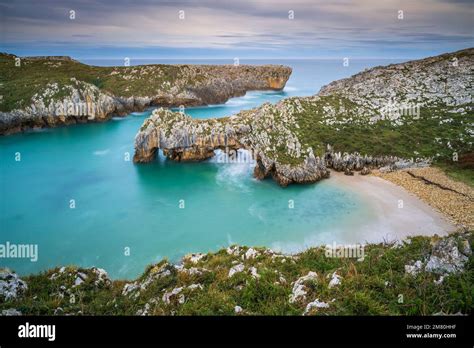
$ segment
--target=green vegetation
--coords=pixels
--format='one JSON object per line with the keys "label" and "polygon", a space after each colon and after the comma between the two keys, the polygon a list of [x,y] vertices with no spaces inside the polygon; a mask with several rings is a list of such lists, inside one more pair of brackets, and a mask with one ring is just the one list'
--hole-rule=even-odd
{"label": "green vegetation", "polygon": [[460,168],[455,164],[440,164],[439,167],[444,170],[446,174],[455,180],[457,180],[465,183],[471,186],[472,187],[474,187],[474,172],[473,168]]}
{"label": "green vegetation", "polygon": [[[362,155],[379,156],[396,156],[408,159],[415,158],[433,158],[434,163],[444,163],[444,167],[450,167],[452,172],[460,179],[466,181],[472,180],[472,163],[468,166],[456,169],[456,164],[452,159],[455,152],[461,157],[473,152],[472,138],[474,111],[469,111],[464,114],[452,112],[454,108],[440,107],[420,108],[419,117],[403,115],[396,121],[388,119],[380,119],[374,123],[369,119],[376,114],[373,110],[367,110],[360,115],[360,107],[346,98],[337,96],[324,96],[317,100],[299,99],[304,111],[295,113],[296,124],[290,128],[296,134],[303,148],[311,147],[316,155],[323,155],[326,149],[327,143],[331,145],[336,152],[358,153]],[[301,162],[303,158],[295,158],[288,155],[285,147],[277,148],[279,163],[296,164]],[[289,99],[288,104],[296,105]]]}
{"label": "green vegetation", "polygon": [[474,188],[474,152],[470,152],[462,156],[456,161],[438,162],[436,165],[442,169],[447,175],[454,179],[465,183]]}
{"label": "green vegetation", "polygon": [[[328,308],[319,308],[310,312],[317,315],[430,315],[440,312],[451,314],[461,312],[465,314],[471,313],[474,306],[474,258],[472,254],[464,266],[464,271],[447,275],[440,284],[436,284],[440,276],[430,272],[422,271],[415,276],[405,273],[405,265],[413,264],[414,260],[425,260],[430,256],[435,238],[415,237],[398,247],[386,244],[368,245],[365,249],[365,257],[363,261],[347,258],[328,258],[323,247],[309,249],[296,256],[282,256],[257,247],[255,257],[242,257],[249,249],[244,247],[234,254],[223,250],[208,254],[196,262],[188,258],[183,259],[183,269],[179,270],[164,261],[149,267],[135,283],[139,285],[148,284],[144,289],[122,294],[126,281],[99,282],[90,269],[67,268],[61,273],[56,269],[23,278],[28,283],[28,290],[19,298],[0,304],[0,310],[15,308],[25,314],[52,315],[56,309],[56,314],[134,315],[146,308],[149,315],[235,315],[235,306],[240,306],[243,310],[240,315],[302,315],[307,303],[318,299],[329,304]],[[289,298],[295,281],[311,271],[317,273],[316,279],[305,283],[306,299],[290,304]],[[333,271],[341,276],[341,283],[333,288],[328,285]],[[245,265],[245,270],[229,277],[229,268],[241,263]],[[89,276],[81,285],[73,286],[78,271]],[[177,288],[182,288],[180,292],[169,298],[169,303],[163,301],[164,295]],[[472,251],[474,238],[472,231],[462,237],[468,239]],[[253,278],[250,270],[254,266],[258,276]],[[461,235],[455,236],[461,248]]]}
{"label": "green vegetation", "polygon": [[158,90],[167,90],[176,85],[178,79],[188,79],[191,75],[196,82],[206,78],[199,73],[183,76],[188,66],[158,65],[151,65],[123,67],[105,67],[89,66],[73,60],[58,60],[45,58],[35,59],[21,58],[20,65],[16,66],[16,56],[0,53],[0,95],[4,95],[0,106],[0,110],[5,112],[26,107],[31,104],[31,98],[37,93],[42,91],[52,84],[57,84],[62,93],[51,95],[51,99],[60,100],[65,94],[64,86],[73,85],[71,78],[94,85],[100,89],[114,95],[126,97],[135,96],[151,96],[156,95]]}
{"label": "green vegetation", "polygon": [[[352,122],[344,122],[347,117],[348,113],[338,113],[335,118],[342,123],[335,125],[326,125],[323,121],[322,114],[317,111],[312,112],[311,106],[305,115],[299,115],[302,139],[319,150],[326,144],[332,144],[335,151],[356,152],[375,156],[386,155],[392,155],[404,158],[421,157],[439,157],[444,159],[451,158],[456,148],[460,152],[472,150],[468,148],[466,143],[469,139],[468,130],[474,113],[470,112],[464,115],[447,113],[445,109],[427,108],[421,108],[419,119],[404,115],[400,119],[400,124],[395,124],[392,120],[384,119],[371,123],[363,119],[356,119]],[[343,101],[346,110],[353,110],[347,101]],[[324,97],[331,101],[335,101],[333,97]],[[317,123],[317,128],[309,125]],[[446,145],[449,141],[451,149]],[[446,120],[453,120],[447,124]]]}

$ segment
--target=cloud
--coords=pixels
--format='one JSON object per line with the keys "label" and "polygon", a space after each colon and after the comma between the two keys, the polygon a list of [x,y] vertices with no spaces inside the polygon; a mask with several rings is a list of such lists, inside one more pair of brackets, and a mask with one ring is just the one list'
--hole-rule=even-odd
{"label": "cloud", "polygon": [[[473,6],[466,6],[467,1],[434,0],[390,0],[386,1],[368,0],[335,0],[331,1],[315,0],[242,0],[238,1],[198,0],[159,1],[145,0],[130,1],[124,0],[107,1],[103,0],[67,1],[0,0],[2,46],[24,51],[39,42],[43,43],[44,47],[59,46],[61,42],[69,42],[64,50],[83,47],[126,47],[136,50],[147,47],[151,50],[163,47],[179,50],[194,49],[220,50],[261,51],[265,49],[295,56],[317,50],[322,53],[349,50],[349,53],[371,55],[374,51],[374,45],[379,45],[377,52],[385,47],[393,52],[393,45],[398,45],[401,52],[408,47],[418,46],[417,50],[452,50],[473,45]],[[397,19],[399,9],[403,11],[404,20]],[[75,19],[70,19],[70,10],[75,11]],[[293,11],[295,19],[289,19],[289,11]],[[184,11],[184,19],[179,19],[180,11]],[[359,51],[350,51],[357,46]]]}

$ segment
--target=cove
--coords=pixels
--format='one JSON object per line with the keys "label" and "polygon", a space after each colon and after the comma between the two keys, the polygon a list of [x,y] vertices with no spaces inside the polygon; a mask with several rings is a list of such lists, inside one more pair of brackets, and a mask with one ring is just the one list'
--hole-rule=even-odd
{"label": "cove", "polygon": [[[252,246],[265,246],[287,252],[294,252],[313,245],[344,242],[347,231],[373,218],[374,213],[367,202],[355,192],[328,180],[312,185],[281,188],[271,180],[259,181],[252,177],[253,165],[209,162],[201,163],[174,163],[161,156],[156,162],[138,166],[127,160],[127,154],[133,154],[133,139],[144,119],[150,114],[149,110],[102,123],[89,124],[30,132],[0,138],[1,178],[0,195],[0,243],[38,244],[38,260],[6,258],[0,260],[0,266],[10,268],[21,274],[28,274],[54,267],[73,264],[83,267],[97,266],[106,269],[112,278],[134,278],[143,272],[147,264],[166,258],[176,262],[186,253],[214,251],[234,243]],[[313,62],[312,68],[305,67],[303,63],[293,62],[295,77],[289,80],[288,89],[282,92],[251,92],[240,98],[234,98],[224,105],[196,108],[185,110],[193,117],[223,116],[267,102],[275,102],[284,97],[316,93],[322,83],[350,74],[353,70],[338,70],[340,62],[334,62],[334,70],[328,69],[326,61],[320,66]],[[15,161],[15,153],[21,153],[21,161]],[[323,77],[314,75],[323,71],[328,71]],[[75,209],[69,208],[72,198],[75,202]],[[377,63],[373,61],[355,69]],[[184,201],[184,209],[180,208],[180,201]]]}

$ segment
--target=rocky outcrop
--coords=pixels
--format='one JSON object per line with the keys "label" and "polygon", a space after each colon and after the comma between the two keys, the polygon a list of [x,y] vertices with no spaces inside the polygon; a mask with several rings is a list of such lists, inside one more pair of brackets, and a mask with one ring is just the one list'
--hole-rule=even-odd
{"label": "rocky outcrop", "polygon": [[362,175],[366,175],[370,173],[370,168],[378,168],[382,171],[393,171],[403,169],[428,167],[431,163],[430,159],[421,158],[408,160],[394,156],[374,156],[362,155],[358,153],[343,153],[334,151],[331,146],[328,146],[324,157],[326,165],[334,170],[343,172],[350,171],[360,171]]}
{"label": "rocky outcrop", "polygon": [[329,177],[330,173],[323,161],[321,161],[319,157],[316,157],[311,153],[305,158],[303,163],[297,165],[281,164],[279,162],[269,158],[263,153],[259,153],[256,160],[257,162],[254,172],[254,177],[258,179],[263,179],[271,176],[279,185],[285,187],[292,183],[297,183],[302,184],[313,183],[325,178]]}
{"label": "rocky outcrop", "polygon": [[425,271],[441,274],[461,272],[464,268],[472,252],[468,240],[464,238],[459,240],[451,236],[450,238],[442,239],[434,243],[432,252],[426,264]]}
{"label": "rocky outcrop", "polygon": [[[449,314],[460,312],[467,314],[472,311],[472,290],[473,231],[456,233],[443,237],[413,236],[395,243],[363,244],[367,257],[360,259],[345,257],[327,257],[328,246],[316,246],[295,254],[284,254],[267,248],[232,245],[227,248],[205,254],[189,254],[174,264],[164,260],[148,266],[144,272],[135,279],[108,279],[106,272],[97,268],[62,267],[25,276],[30,290],[23,292],[17,277],[0,275],[0,281],[8,279],[8,294],[14,287],[20,290],[6,300],[0,295],[0,315],[187,315],[354,315],[423,315],[442,312]],[[413,306],[392,306],[393,294],[404,294],[404,303],[418,303]],[[373,296],[374,288],[367,288],[367,284],[378,284],[377,290],[380,296]],[[422,298],[414,289],[424,289]],[[377,269],[373,267],[374,255],[378,261]]]}
{"label": "rocky outcrop", "polygon": [[459,113],[468,112],[463,105],[468,105],[473,102],[474,88],[472,78],[474,71],[474,47],[460,51],[408,62],[377,67],[369,69],[348,78],[335,81],[321,88],[318,95],[322,96],[335,95],[342,96],[362,106],[378,110],[379,114],[375,115],[375,119],[393,116],[397,113],[410,112],[402,109],[406,106],[414,106],[423,107],[428,106],[447,105],[456,106]]}
{"label": "rocky outcrop", "polygon": [[[429,166],[429,159],[415,160],[406,160],[393,156],[363,156],[357,153],[348,154],[334,151],[329,145],[322,156],[315,156],[311,147],[303,151],[297,135],[292,128],[296,123],[292,117],[288,117],[281,122],[270,115],[273,110],[285,110],[287,101],[283,101],[274,106],[267,104],[259,109],[242,112],[235,116],[221,119],[194,119],[184,114],[164,109],[155,110],[142,126],[135,139],[134,163],[146,163],[155,159],[157,150],[161,149],[167,158],[178,161],[202,161],[215,156],[215,150],[223,150],[227,153],[241,149],[250,150],[251,160],[255,162],[254,177],[261,179],[272,177],[280,186],[286,186],[292,183],[313,183],[329,177],[329,168],[339,171],[360,171],[364,168],[380,168],[387,171],[413,167]],[[278,148],[283,148],[283,154],[274,151]]]}
{"label": "rocky outcrop", "polygon": [[311,282],[317,282],[318,278],[318,276],[316,272],[310,271],[308,274],[297,279],[293,284],[292,292],[290,296],[289,297],[289,302],[292,303],[300,301],[306,299],[307,292],[307,288],[304,283]]}
{"label": "rocky outcrop", "polygon": [[[165,156],[172,160],[183,161],[199,161],[211,158],[215,155],[215,150],[223,150],[227,153],[241,149],[248,149],[251,154],[249,160],[256,162],[254,177],[261,179],[272,176],[281,186],[286,186],[291,183],[306,183],[315,182],[330,175],[321,158],[316,158],[310,149],[306,158],[301,163],[294,165],[280,163],[267,153],[265,146],[271,141],[276,141],[279,147],[293,140],[294,135],[290,132],[285,132],[282,124],[280,132],[276,128],[269,134],[265,131],[272,121],[266,118],[264,113],[244,112],[231,118],[206,120],[194,119],[184,114],[164,109],[158,109],[153,112],[152,116],[145,121],[135,139],[135,146],[134,163],[145,163],[154,160],[157,150],[162,149]],[[280,134],[281,140],[273,137],[274,133]]]}
{"label": "rocky outcrop", "polygon": [[431,253],[422,260],[416,260],[412,264],[405,265],[405,273],[415,276],[424,271],[440,275],[441,276],[436,283],[440,284],[445,276],[452,273],[459,273],[463,271],[467,263],[472,252],[469,242],[467,233],[456,236],[450,236],[443,239],[433,240]]}
{"label": "rocky outcrop", "polygon": [[[451,144],[456,143],[460,151],[467,151],[472,146],[469,120],[474,114],[472,99],[474,48],[437,57],[372,69],[349,78],[334,82],[322,88],[317,96],[285,99],[274,105],[266,103],[259,107],[227,118],[217,119],[195,120],[182,114],[163,110],[155,110],[150,118],[146,120],[136,136],[134,161],[138,163],[152,161],[160,148],[169,159],[180,161],[199,161],[211,158],[216,150],[232,150],[245,149],[251,151],[255,162],[254,176],[259,179],[273,177],[282,187],[294,183],[311,183],[329,177],[329,168],[352,175],[354,171],[362,171],[367,175],[371,169],[376,168],[386,171],[429,166],[434,157],[440,157],[440,151],[449,158],[456,149]],[[456,122],[459,128],[446,134],[446,123],[453,124],[452,114],[459,116]],[[421,133],[430,130],[433,136],[425,137]],[[405,132],[412,132],[416,138],[410,138]],[[440,80],[444,87],[439,89]]]}
{"label": "rocky outcrop", "polygon": [[[291,68],[273,65],[260,66],[206,65],[153,65],[126,67],[93,67],[82,64],[67,57],[33,57],[21,58],[21,66],[14,66],[16,55],[0,54],[0,72],[7,77],[1,88],[8,90],[10,85],[15,88],[14,96],[9,93],[0,93],[5,96],[0,102],[0,136],[30,129],[108,120],[114,115],[122,116],[134,111],[141,111],[150,106],[183,107],[222,103],[232,97],[241,96],[250,90],[282,90],[291,73]],[[34,70],[35,81],[22,87],[32,74],[29,70]],[[38,78],[38,70],[41,74]]]}
{"label": "rocky outcrop", "polygon": [[167,109],[159,109],[154,111],[150,117],[145,121],[135,139],[135,146],[134,163],[144,163],[153,160],[157,150],[162,148],[164,153],[168,158],[179,161],[197,161],[207,159],[213,156],[216,149],[234,148],[232,149],[242,148],[243,146],[238,140],[238,136],[251,131],[245,127],[237,129],[230,124],[225,124],[221,121],[209,122],[206,120],[196,120],[182,113],[177,112],[173,112]]}
{"label": "rocky outcrop", "polygon": [[8,301],[16,299],[16,298],[27,291],[28,287],[26,282],[19,278],[19,276],[15,273],[5,269],[0,270],[0,299],[3,301]]}
{"label": "rocky outcrop", "polygon": [[[303,151],[296,132],[291,129],[296,123],[289,113],[282,122],[268,115],[274,110],[286,110],[286,100],[274,106],[267,104],[256,110],[244,111],[235,116],[221,119],[194,119],[184,114],[166,109],[158,109],[146,120],[135,137],[135,146],[134,163],[145,163],[155,160],[157,151],[161,149],[167,158],[177,161],[200,161],[209,159],[215,155],[215,150],[223,150],[228,154],[240,149],[250,150],[250,161],[255,162],[254,177],[261,180],[271,176],[280,186],[286,186],[292,183],[313,183],[330,176],[329,167],[338,171],[360,171],[364,168],[381,168],[388,171],[411,167],[424,166],[429,164],[429,160],[405,160],[392,156],[363,156],[357,153],[351,154],[336,152],[329,145],[322,156],[315,156],[311,147]],[[283,154],[274,151],[278,148],[284,148]]]}
{"label": "rocky outcrop", "polygon": [[56,83],[50,84],[44,89],[32,97],[30,105],[23,109],[17,109],[7,112],[0,112],[0,135],[6,135],[15,133],[30,129],[50,127],[83,123],[94,121],[99,122],[109,119],[113,113],[122,112],[129,109],[127,104],[123,104],[118,100],[110,95],[102,92],[95,86],[72,78],[69,85],[66,88],[69,94],[59,101],[52,100],[46,102],[47,98],[59,92],[60,86]]}

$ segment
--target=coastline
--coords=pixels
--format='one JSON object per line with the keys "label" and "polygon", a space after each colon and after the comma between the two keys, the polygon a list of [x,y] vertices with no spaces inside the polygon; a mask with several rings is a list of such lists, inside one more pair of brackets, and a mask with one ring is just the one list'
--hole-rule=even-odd
{"label": "coastline", "polygon": [[385,173],[378,171],[374,171],[373,175],[391,182],[398,186],[403,188],[423,201],[437,211],[444,215],[446,219],[459,228],[470,230],[474,229],[474,189],[468,185],[450,178],[438,168],[434,167],[416,168]]}
{"label": "coastline", "polygon": [[[32,129],[62,126],[84,123],[104,122],[115,116],[124,116],[132,112],[140,112],[149,107],[179,107],[200,106],[225,103],[231,98],[242,96],[249,91],[273,90],[278,91],[283,89],[292,72],[290,67],[279,65],[182,65],[158,64],[127,66],[93,66],[81,63],[68,57],[22,57],[0,52],[0,72],[6,76],[4,88],[12,92],[5,96],[0,109],[0,135],[8,135]],[[37,70],[42,71],[41,79],[30,81]],[[17,59],[21,60],[20,68],[14,67]]]}
{"label": "coastline", "polygon": [[[410,236],[444,236],[456,231],[458,227],[444,215],[404,187],[376,175],[360,175],[348,176],[340,172],[332,171],[329,180],[334,184],[343,186],[359,194],[370,202],[371,208],[375,214],[374,219],[358,229],[363,234],[367,242],[391,242],[397,240],[403,240]],[[353,228],[349,233],[356,235]]]}

